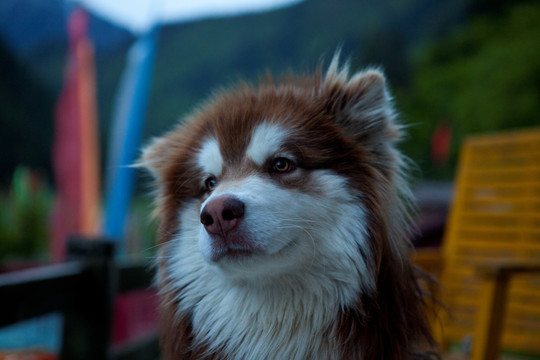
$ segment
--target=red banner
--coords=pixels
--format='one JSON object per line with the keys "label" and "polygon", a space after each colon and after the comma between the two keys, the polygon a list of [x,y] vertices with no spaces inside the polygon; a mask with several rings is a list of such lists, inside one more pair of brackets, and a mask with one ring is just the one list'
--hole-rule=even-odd
{"label": "red banner", "polygon": [[78,9],[71,14],[68,26],[69,44],[67,64],[63,87],[57,103],[55,115],[55,135],[53,149],[53,163],[56,186],[56,196],[52,228],[52,253],[54,260],[59,261],[64,258],[66,238],[71,235],[92,236],[97,234],[99,227],[99,165],[97,119],[95,89],[95,76],[93,47],[87,36],[88,16],[84,10]]}

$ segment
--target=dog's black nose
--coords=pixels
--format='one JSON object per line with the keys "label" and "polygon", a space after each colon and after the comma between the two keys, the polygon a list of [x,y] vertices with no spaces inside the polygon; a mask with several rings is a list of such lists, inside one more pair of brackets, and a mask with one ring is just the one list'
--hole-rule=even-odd
{"label": "dog's black nose", "polygon": [[200,220],[209,234],[214,235],[224,235],[236,228],[240,220],[243,218],[245,210],[245,206],[243,202],[236,198],[231,196],[223,195],[209,201],[201,211]]}

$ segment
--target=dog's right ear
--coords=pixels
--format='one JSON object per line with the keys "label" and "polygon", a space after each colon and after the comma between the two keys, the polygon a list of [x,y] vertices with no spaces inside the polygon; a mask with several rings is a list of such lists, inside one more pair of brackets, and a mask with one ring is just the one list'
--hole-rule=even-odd
{"label": "dog's right ear", "polygon": [[386,141],[395,142],[401,138],[401,127],[395,121],[396,116],[387,86],[385,77],[380,69],[369,69],[350,76],[348,63],[339,67],[339,52],[334,57],[324,78],[323,87],[328,111],[335,116],[336,122],[351,134],[364,143],[369,142],[377,145]]}
{"label": "dog's right ear", "polygon": [[142,154],[136,162],[134,166],[138,168],[143,168],[149,171],[155,179],[159,181],[162,180],[165,166],[167,162],[167,159],[169,151],[169,145],[166,137],[158,137],[160,138],[155,138],[143,149]]}

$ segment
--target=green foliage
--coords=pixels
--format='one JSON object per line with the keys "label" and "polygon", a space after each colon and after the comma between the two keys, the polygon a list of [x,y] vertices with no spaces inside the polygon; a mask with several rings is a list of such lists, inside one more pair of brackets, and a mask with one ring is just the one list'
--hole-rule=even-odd
{"label": "green foliage", "polygon": [[39,179],[26,168],[19,167],[15,170],[11,187],[8,194],[0,194],[0,260],[11,258],[34,258],[42,256],[46,253],[49,235],[48,226],[49,213],[52,205],[52,193]]}
{"label": "green foliage", "polygon": [[[413,82],[410,88],[399,92],[398,101],[408,121],[413,124],[410,129],[411,136],[405,148],[412,158],[419,161],[426,177],[451,177],[460,146],[467,134],[482,133],[539,125],[540,99],[540,10],[539,3],[519,3],[498,14],[477,17],[445,39],[419,50],[414,61]],[[449,123],[452,129],[451,160],[446,166],[438,167],[431,164],[429,146],[434,127],[440,123]]]}

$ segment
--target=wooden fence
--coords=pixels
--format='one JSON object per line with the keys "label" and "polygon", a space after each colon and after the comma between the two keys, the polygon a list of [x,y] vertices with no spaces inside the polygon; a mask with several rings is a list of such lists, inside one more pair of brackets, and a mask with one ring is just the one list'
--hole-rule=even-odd
{"label": "wooden fence", "polygon": [[146,264],[139,262],[115,261],[114,243],[103,240],[92,240],[74,239],[68,243],[68,262],[61,264],[47,266],[0,275],[0,328],[52,312],[59,312],[63,314],[62,344],[59,356],[61,360],[96,360],[100,359],[109,360],[154,360],[159,358],[158,340],[155,334],[121,346],[111,346],[114,311],[114,302],[117,295],[150,287],[153,279],[153,270]]}

